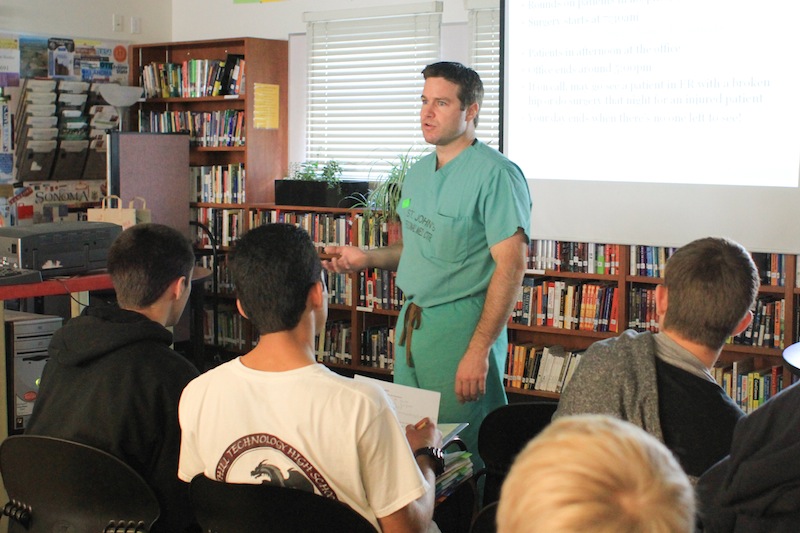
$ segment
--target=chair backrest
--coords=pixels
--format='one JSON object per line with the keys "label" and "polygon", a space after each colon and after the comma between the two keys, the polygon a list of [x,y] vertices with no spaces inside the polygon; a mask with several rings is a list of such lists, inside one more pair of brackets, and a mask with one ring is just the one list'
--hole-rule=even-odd
{"label": "chair backrest", "polygon": [[481,472],[485,477],[483,497],[483,507],[498,500],[502,484],[516,456],[528,442],[549,424],[558,404],[555,401],[540,400],[528,402],[508,404],[493,411],[481,422],[478,437],[478,450],[486,466]]}
{"label": "chair backrest", "polygon": [[192,479],[190,492],[196,518],[205,533],[249,533],[256,532],[301,533],[315,531],[323,531],[333,533],[377,533],[369,521],[344,503],[301,490],[265,484],[242,484],[218,482],[201,474]]}
{"label": "chair backrest", "polygon": [[148,532],[160,513],[159,504],[152,490],[138,473],[115,456],[86,445],[56,438],[30,435],[9,436],[0,446],[0,471],[10,500],[5,506],[3,513],[32,533],[60,531],[91,532]]}
{"label": "chair backrest", "polygon": [[498,502],[492,502],[479,511],[472,522],[469,533],[495,533],[497,529],[496,521]]}

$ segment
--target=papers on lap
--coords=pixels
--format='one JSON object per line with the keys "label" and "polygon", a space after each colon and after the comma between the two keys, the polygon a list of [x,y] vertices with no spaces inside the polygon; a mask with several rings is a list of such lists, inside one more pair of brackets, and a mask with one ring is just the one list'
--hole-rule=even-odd
{"label": "papers on lap", "polygon": [[397,384],[360,375],[355,375],[354,380],[371,382],[382,388],[388,396],[403,429],[407,425],[412,425],[427,417],[437,424],[443,436],[443,448],[469,424],[467,423],[452,423],[438,424],[438,414],[441,394],[438,392]]}

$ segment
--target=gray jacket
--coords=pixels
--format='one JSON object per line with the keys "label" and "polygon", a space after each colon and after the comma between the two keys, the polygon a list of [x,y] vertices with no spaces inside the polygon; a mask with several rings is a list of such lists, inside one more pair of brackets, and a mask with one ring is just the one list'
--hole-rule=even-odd
{"label": "gray jacket", "polygon": [[663,437],[659,416],[658,390],[656,372],[656,350],[653,334],[649,332],[640,333],[633,330],[626,330],[617,337],[596,342],[584,352],[574,374],[562,393],[557,410],[553,418],[578,414],[607,414],[639,426],[662,442]]}

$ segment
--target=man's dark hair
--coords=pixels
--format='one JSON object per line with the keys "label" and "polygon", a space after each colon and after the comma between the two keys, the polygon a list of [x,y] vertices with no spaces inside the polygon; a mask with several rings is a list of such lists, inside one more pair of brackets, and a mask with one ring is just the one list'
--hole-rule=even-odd
{"label": "man's dark hair", "polygon": [[687,339],[716,350],[721,348],[750,308],[756,298],[760,284],[758,272],[748,252],[738,243],[726,239],[709,237],[693,241],[679,248],[669,259],[666,265],[664,283],[667,290],[668,304],[663,323],[664,328],[673,330]]}
{"label": "man's dark hair", "polygon": [[172,282],[184,275],[189,282],[195,260],[192,246],[189,240],[177,230],[168,226],[152,223],[134,225],[122,232],[112,244],[109,250],[107,265],[115,290],[119,305],[124,308],[144,308],[156,302],[163,294]]}
{"label": "man's dark hair", "polygon": [[465,109],[474,103],[478,103],[479,111],[474,120],[475,127],[478,125],[478,118],[484,95],[484,89],[480,77],[476,71],[457,62],[438,62],[426,66],[422,72],[424,79],[432,77],[442,78],[459,86],[458,97],[461,103],[461,110]]}
{"label": "man's dark hair", "polygon": [[236,289],[237,296],[246,315],[261,335],[276,332],[290,330],[297,326],[305,309],[309,291],[314,284],[321,281],[321,261],[309,236],[304,230],[288,224],[267,224],[250,230],[236,243],[229,257],[229,266]]}

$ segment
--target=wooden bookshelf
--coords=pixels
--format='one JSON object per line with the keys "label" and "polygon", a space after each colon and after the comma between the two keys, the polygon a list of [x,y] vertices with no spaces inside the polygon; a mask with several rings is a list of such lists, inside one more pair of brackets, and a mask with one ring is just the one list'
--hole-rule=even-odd
{"label": "wooden bookshelf", "polygon": [[[631,261],[637,254],[631,245],[619,245],[619,267],[614,274],[583,273],[553,269],[530,269],[526,275],[530,277],[564,280],[578,280],[582,282],[606,282],[616,287],[619,297],[616,317],[618,326],[616,332],[583,331],[536,325],[509,324],[509,341],[516,343],[534,342],[538,344],[563,346],[568,350],[582,350],[598,340],[611,337],[631,327],[629,321],[635,312],[630,308],[629,295],[633,288],[652,288],[663,282],[663,278],[644,275],[631,269]],[[719,359],[719,365],[728,365],[745,357],[753,357],[756,369],[782,364],[782,348],[796,342],[798,334],[798,301],[797,256],[785,255],[782,259],[782,284],[771,284],[758,261],[756,262],[763,277],[758,298],[783,300],[783,337],[778,346],[765,346],[741,344],[726,344]],[[549,396],[536,391],[507,388],[508,393],[523,395]],[[791,383],[791,374],[788,368],[783,369],[784,387]]]}
{"label": "wooden bookshelf", "polygon": [[[604,331],[565,329],[550,326],[509,323],[509,341],[513,343],[531,342],[545,346],[560,345],[569,351],[585,349],[596,341],[613,337],[628,328],[632,312],[628,302],[630,290],[635,287],[654,288],[663,278],[631,273],[631,246],[618,245],[618,265],[614,273],[577,272],[552,269],[531,268],[525,275],[529,278],[551,280],[569,280],[575,283],[597,283],[614,287],[617,292],[616,331]],[[232,205],[220,206],[228,210],[237,209],[242,212],[241,218],[247,228],[261,224],[282,221],[298,224],[308,230],[320,250],[327,244],[343,244],[364,245],[365,234],[359,234],[358,229],[365,221],[359,209],[326,208],[250,203],[236,206]],[[333,301],[329,302],[329,321],[350,322],[350,338],[347,344],[348,356],[340,359],[322,361],[345,374],[362,373],[389,378],[391,369],[362,363],[361,358],[364,331],[372,327],[394,328],[399,312],[395,309],[387,309],[365,305],[358,282],[358,274],[350,274],[349,302]],[[785,302],[783,312],[784,324],[783,345],[787,346],[797,339],[798,327],[796,323],[797,301],[800,296],[800,289],[796,287],[796,256],[785,256],[783,285],[762,284],[759,297],[782,298]],[[780,347],[729,344],[724,349],[719,362],[728,363],[745,357],[753,357],[757,369],[782,364]],[[518,398],[532,397],[558,398],[558,393],[506,387],[507,393]],[[345,234],[327,235],[334,219],[341,220],[339,228],[344,228]],[[790,372],[784,369],[784,384],[791,383]],[[369,246],[381,246],[380,235]],[[242,343],[252,342],[251,336]]]}
{"label": "wooden bookshelf", "polygon": [[[194,59],[224,60],[230,54],[242,54],[246,61],[244,94],[182,98],[148,98],[134,110],[138,127],[138,111],[149,112],[179,111],[208,112],[238,110],[244,112],[245,146],[191,147],[190,166],[243,163],[246,171],[245,197],[248,202],[274,202],[274,180],[286,175],[288,168],[288,41],[272,40],[245,37],[225,39],[130,45],[130,84],[140,85],[143,67],[152,63],[181,63]],[[263,85],[277,85],[279,97],[277,105],[278,125],[276,129],[260,128],[255,119],[256,106],[274,110],[267,98],[256,99],[257,87]]]}

